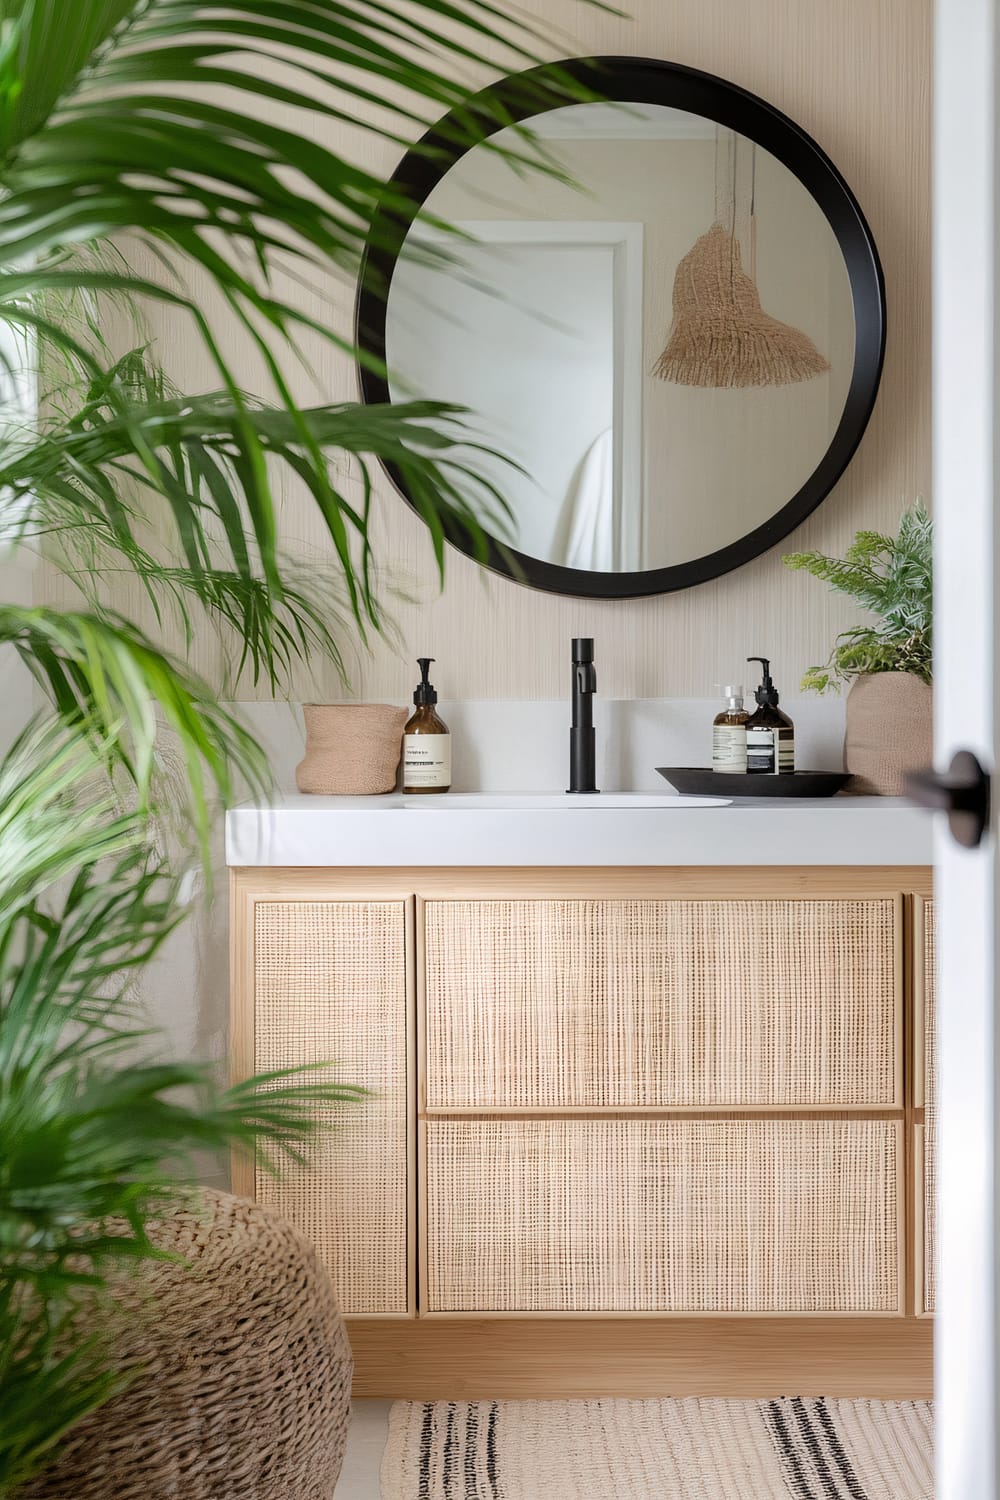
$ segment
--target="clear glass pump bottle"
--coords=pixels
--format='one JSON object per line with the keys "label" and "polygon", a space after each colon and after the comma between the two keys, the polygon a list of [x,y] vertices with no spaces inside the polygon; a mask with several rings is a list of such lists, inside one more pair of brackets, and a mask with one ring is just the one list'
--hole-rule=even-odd
{"label": "clear glass pump bottle", "polygon": [[715,717],[713,724],[712,751],[712,768],[716,773],[743,774],[747,772],[747,738],[746,725],[750,715],[744,707],[743,685],[724,686],[727,707]]}

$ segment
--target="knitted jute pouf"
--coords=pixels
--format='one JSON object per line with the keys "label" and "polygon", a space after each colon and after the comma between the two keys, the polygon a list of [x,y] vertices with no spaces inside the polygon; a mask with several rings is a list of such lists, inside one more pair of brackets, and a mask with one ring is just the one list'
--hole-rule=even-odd
{"label": "knitted jute pouf", "polygon": [[271,1211],[227,1194],[207,1190],[199,1201],[153,1226],[156,1245],[184,1256],[184,1262],[147,1262],[115,1292],[124,1317],[115,1328],[115,1358],[120,1368],[135,1377],[125,1390],[73,1430],[56,1465],[22,1491],[27,1500],[331,1500],[342,1461],[349,1416],[352,1356],[330,1281],[310,1244]]}

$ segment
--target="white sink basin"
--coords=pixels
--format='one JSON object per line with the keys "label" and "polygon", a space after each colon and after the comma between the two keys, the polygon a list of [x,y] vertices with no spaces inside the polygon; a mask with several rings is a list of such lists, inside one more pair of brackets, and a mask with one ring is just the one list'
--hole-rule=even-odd
{"label": "white sink basin", "polygon": [[732,798],[654,793],[602,792],[598,794],[535,793],[457,793],[402,796],[406,810],[451,811],[475,809],[517,812],[531,812],[555,810],[571,812],[630,809],[641,810],[723,806],[730,805]]}

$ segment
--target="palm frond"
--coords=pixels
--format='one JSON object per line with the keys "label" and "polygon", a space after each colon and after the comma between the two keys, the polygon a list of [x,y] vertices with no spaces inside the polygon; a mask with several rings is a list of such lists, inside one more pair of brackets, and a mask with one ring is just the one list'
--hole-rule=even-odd
{"label": "palm frond", "polygon": [[[544,41],[523,18],[480,0],[245,0],[219,6],[192,0],[78,0],[69,8],[48,0],[7,7],[6,45],[0,50],[0,100],[33,99],[0,115],[0,315],[58,351],[73,367],[100,383],[103,373],[91,347],[60,318],[46,317],[41,296],[144,297],[170,302],[206,346],[229,406],[215,402],[215,417],[226,424],[226,481],[244,497],[246,526],[272,597],[281,597],[277,513],[270,469],[276,444],[315,503],[339,560],[356,624],[378,628],[365,526],[332,476],[326,454],[342,445],[355,459],[362,497],[368,497],[372,461],[397,461],[431,530],[440,569],[445,535],[459,528],[486,557],[485,532],[498,513],[487,485],[467,499],[468,457],[450,470],[443,460],[463,439],[454,409],[413,405],[353,419],[348,441],[346,409],[300,412],[285,368],[304,329],[355,353],[331,317],[314,317],[276,294],[274,270],[306,266],[314,286],[335,266],[351,274],[388,211],[407,215],[411,206],[374,174],[346,160],[298,124],[297,110],[338,122],[397,118],[406,140],[428,123],[421,111],[451,111],[451,129],[461,145],[511,123],[507,104],[473,99],[484,47],[515,68],[538,62]],[[286,417],[267,431],[223,353],[218,334],[183,284],[192,264],[222,293],[221,307],[248,332]],[[124,413],[132,456],[146,457],[148,482],[172,508],[178,528],[190,528],[193,489],[147,441],[142,422]],[[153,249],[165,273],[152,281],[94,262],[92,247],[135,233]],[[542,81],[528,73],[512,101],[515,114],[591,96],[579,83],[550,68]],[[522,133],[523,160],[539,171],[558,170],[528,133]],[[271,101],[291,108],[292,125],[279,127],[269,117]],[[283,59],[280,87],[262,68],[278,51]],[[198,483],[221,489],[218,473],[204,472]],[[71,483],[72,451],[58,481]],[[351,539],[361,535],[360,556],[351,559]],[[58,35],[59,64],[47,56]]]}
{"label": "palm frond", "polygon": [[[109,792],[100,801],[89,794],[101,771],[101,750],[55,726],[37,727],[0,766],[0,792],[14,790],[0,840],[20,876],[0,905],[0,1286],[26,1282],[39,1297],[57,1300],[76,1285],[99,1284],[106,1264],[151,1253],[143,1225],[157,1208],[197,1178],[192,1153],[262,1143],[279,1154],[298,1154],[318,1125],[316,1116],[365,1095],[326,1066],[311,1080],[290,1072],[274,1074],[230,1090],[218,1090],[210,1065],[159,1059],[131,996],[132,978],[178,925],[177,878],[147,846],[141,816],[116,812]],[[83,854],[73,815],[80,811],[90,848]],[[81,866],[61,889],[51,883],[68,875],[71,859]],[[29,752],[47,750],[49,755],[26,768]]]}
{"label": "palm frond", "polygon": [[87,863],[126,858],[143,848],[149,827],[143,811],[121,809],[107,774],[107,764],[113,756],[114,726],[109,741],[93,726],[46,721],[27,726],[0,763],[0,930],[25,908],[31,906],[42,892],[73,876]]}
{"label": "palm frond", "polygon": [[84,1332],[77,1310],[71,1304],[56,1312],[20,1284],[0,1279],[0,1497],[11,1496],[46,1463],[62,1438],[88,1413],[103,1404],[121,1387],[121,1379],[108,1363],[105,1339],[92,1325]]}
{"label": "palm frond", "polygon": [[97,735],[110,760],[126,766],[144,808],[157,766],[157,747],[164,730],[172,732],[185,765],[190,793],[189,808],[205,848],[210,825],[209,780],[226,803],[232,801],[241,778],[248,787],[264,792],[270,784],[266,758],[240,719],[220,705],[213,690],[161,650],[125,619],[40,606],[1,605],[0,610],[0,642],[12,646],[48,694],[61,721],[87,736]]}
{"label": "palm frond", "polygon": [[[90,379],[76,410],[41,428],[34,441],[16,446],[0,469],[0,486],[17,502],[27,497],[21,535],[55,528],[71,550],[76,536],[122,550],[124,563],[145,583],[204,585],[207,607],[234,602],[241,583],[249,608],[236,621],[258,673],[266,661],[266,627],[278,622],[281,603],[296,627],[295,599],[285,598],[284,571],[266,500],[246,483],[254,458],[245,441],[248,428],[272,475],[285,471],[309,488],[333,541],[340,593],[354,621],[380,628],[382,621],[375,586],[367,504],[356,505],[345,487],[326,478],[318,485],[311,453],[335,451],[352,466],[363,496],[371,495],[373,459],[397,466],[411,478],[417,500],[440,524],[475,532],[485,521],[501,537],[510,525],[507,509],[496,489],[476,472],[475,458],[488,452],[470,442],[458,408],[433,401],[367,407],[349,403],[290,412],[243,397],[238,406],[225,391],[193,398],[170,394],[160,374],[137,348]],[[162,553],[156,557],[141,545],[150,502],[158,512]],[[299,575],[300,622],[317,630],[318,612],[307,607]],[[168,579],[164,559],[183,558],[184,567]],[[327,652],[335,646],[328,633],[314,643]]]}

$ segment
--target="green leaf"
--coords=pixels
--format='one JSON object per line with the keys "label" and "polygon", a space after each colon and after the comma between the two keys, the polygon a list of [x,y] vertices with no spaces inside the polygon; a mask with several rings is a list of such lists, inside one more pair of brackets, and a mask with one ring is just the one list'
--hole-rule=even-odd
{"label": "green leaf", "polygon": [[903,514],[895,539],[873,531],[858,531],[843,560],[813,551],[787,554],[782,561],[791,569],[807,571],[879,618],[876,625],[848,630],[839,636],[825,668],[811,668],[802,681],[802,688],[822,692],[835,683],[861,674],[895,671],[907,672],[930,684],[933,664],[933,526],[927,510],[920,501]]}

